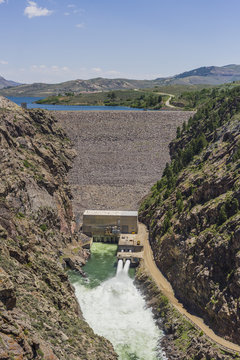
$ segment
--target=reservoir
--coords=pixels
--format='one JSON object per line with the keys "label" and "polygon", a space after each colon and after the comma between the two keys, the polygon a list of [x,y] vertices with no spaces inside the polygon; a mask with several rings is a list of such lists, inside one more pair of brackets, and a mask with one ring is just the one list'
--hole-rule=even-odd
{"label": "reservoir", "polygon": [[116,257],[117,245],[113,244],[97,243],[93,243],[91,250],[91,257],[83,269],[87,275],[86,279],[76,273],[70,272],[70,278],[71,282],[75,288],[76,296],[80,304],[85,319],[92,328],[94,332],[110,340],[119,356],[119,360],[155,360],[159,359],[163,360],[167,359],[159,345],[159,341],[164,334],[158,328],[155,323],[150,309],[146,308],[144,299],[134,284],[134,277],[135,269],[129,268],[116,271]]}
{"label": "reservoir", "polygon": [[42,99],[42,97],[6,97],[10,100],[20,106],[22,102],[23,103],[26,103],[28,109],[38,108],[47,110],[62,111],[81,111],[83,110],[88,111],[115,110],[136,111],[143,111],[143,109],[125,107],[123,106],[90,106],[68,105],[57,105],[43,104],[39,104],[33,103],[36,101]]}

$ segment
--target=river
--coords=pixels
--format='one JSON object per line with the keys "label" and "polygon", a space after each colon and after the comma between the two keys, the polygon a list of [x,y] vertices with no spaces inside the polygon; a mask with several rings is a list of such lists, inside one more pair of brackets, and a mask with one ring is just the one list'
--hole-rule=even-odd
{"label": "river", "polygon": [[115,110],[136,111],[143,111],[143,109],[125,107],[123,106],[86,106],[64,105],[57,105],[43,104],[39,104],[33,103],[38,100],[43,99],[42,97],[6,97],[10,100],[18,105],[21,105],[22,103],[26,103],[28,109],[38,108],[47,110],[62,111],[84,111],[82,110],[88,111]]}
{"label": "river", "polygon": [[163,335],[156,325],[153,318],[151,310],[145,306],[145,302],[141,294],[134,285],[134,269],[130,269],[128,274],[121,270],[116,276],[116,255],[117,245],[98,243],[93,243],[91,250],[91,257],[84,268],[87,275],[87,279],[82,278],[79,274],[71,272],[70,279],[75,288],[77,298],[80,304],[85,319],[97,334],[101,335],[110,340],[119,356],[119,360],[149,360],[166,359],[165,355],[161,350],[158,344],[160,339]]}

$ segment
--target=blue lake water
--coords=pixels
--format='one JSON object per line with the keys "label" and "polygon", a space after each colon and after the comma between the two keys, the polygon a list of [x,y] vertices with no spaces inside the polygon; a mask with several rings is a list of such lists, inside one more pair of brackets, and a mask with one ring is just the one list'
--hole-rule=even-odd
{"label": "blue lake water", "polygon": [[82,110],[89,111],[112,110],[139,111],[143,111],[143,109],[125,107],[123,106],[90,106],[60,105],[39,104],[35,104],[34,102],[40,99],[42,99],[42,97],[9,97],[7,98],[18,105],[21,105],[21,103],[27,103],[27,108],[29,109],[38,108],[47,110],[74,111],[84,111]]}

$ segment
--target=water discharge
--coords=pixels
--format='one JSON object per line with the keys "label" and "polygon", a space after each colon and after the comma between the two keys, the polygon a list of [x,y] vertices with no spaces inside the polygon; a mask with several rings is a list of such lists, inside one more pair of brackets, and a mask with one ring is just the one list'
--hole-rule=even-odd
{"label": "water discharge", "polygon": [[146,360],[167,359],[158,346],[158,342],[162,334],[155,324],[152,315],[151,310],[146,308],[144,300],[140,293],[134,285],[133,280],[127,272],[132,276],[132,269],[129,270],[130,262],[126,261],[123,269],[123,264],[118,262],[117,275],[114,266],[116,249],[115,245],[98,244],[94,243],[92,249],[92,255],[84,269],[88,276],[88,283],[81,277],[75,274],[70,276],[72,282],[75,288],[77,297],[86,320],[96,333],[105,337],[111,341],[116,351],[119,355],[119,360]]}
{"label": "water discharge", "polygon": [[123,260],[121,259],[119,260],[118,261],[117,270],[116,274],[118,275],[123,269]]}
{"label": "water discharge", "polygon": [[126,260],[126,262],[125,262],[123,270],[125,274],[129,274],[128,273],[130,266],[130,260]]}

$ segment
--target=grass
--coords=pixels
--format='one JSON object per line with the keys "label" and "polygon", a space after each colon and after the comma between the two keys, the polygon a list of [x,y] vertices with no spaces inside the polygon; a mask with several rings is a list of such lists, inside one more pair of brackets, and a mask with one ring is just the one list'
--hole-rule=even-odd
{"label": "grass", "polygon": [[152,105],[148,103],[149,96],[152,96],[154,98],[162,97],[161,105],[165,104],[169,97],[167,94],[180,95],[182,92],[187,91],[191,92],[204,89],[211,87],[207,85],[170,85],[168,86],[155,86],[154,88],[146,89],[138,89],[106,91],[102,91],[90,93],[86,93],[72,94],[68,93],[64,94],[51,96],[40,100],[36,102],[40,104],[69,105],[96,106],[120,106],[135,107],[151,109],[159,109],[160,107],[159,103]]}

